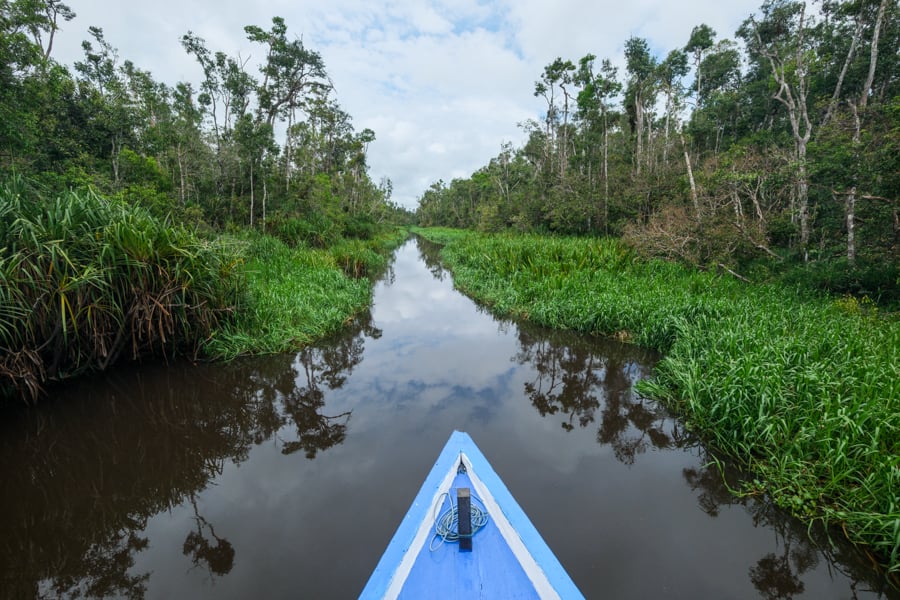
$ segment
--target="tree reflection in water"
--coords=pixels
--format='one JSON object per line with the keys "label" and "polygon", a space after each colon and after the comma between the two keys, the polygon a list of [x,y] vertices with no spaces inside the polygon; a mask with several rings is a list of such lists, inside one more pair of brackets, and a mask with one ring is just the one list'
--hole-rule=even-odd
{"label": "tree reflection in water", "polygon": [[319,412],[325,405],[325,389],[336,390],[343,386],[355,366],[361,362],[364,350],[364,336],[377,340],[382,332],[372,324],[371,315],[367,314],[358,320],[354,335],[342,334],[326,343],[304,349],[297,355],[292,372],[300,371],[299,376],[288,376],[289,370],[285,370],[285,379],[276,384],[277,389],[282,390],[283,397],[282,404],[285,415],[296,425],[298,439],[283,443],[282,453],[288,455],[303,449],[307,459],[314,459],[318,451],[329,448],[344,441],[350,411],[328,417]]}
{"label": "tree reflection in water", "polygon": [[611,446],[617,459],[626,464],[633,464],[636,456],[651,447],[664,448],[679,444],[685,432],[661,405],[637,396],[632,388],[636,381],[648,375],[656,356],[651,351],[601,338],[592,338],[571,332],[549,330],[521,322],[518,326],[519,350],[513,360],[521,365],[529,365],[536,375],[524,385],[526,396],[542,416],[563,415],[560,426],[571,432],[577,425],[583,428],[595,422],[597,409],[601,409],[597,439],[599,443]]}
{"label": "tree reflection in water", "polygon": [[420,257],[435,279],[442,281],[449,276],[449,273],[444,267],[440,254],[442,246],[438,244],[431,242],[420,236],[416,236],[415,240]]}
{"label": "tree reflection in water", "polygon": [[348,331],[322,345],[296,354],[237,361],[226,366],[178,364],[142,367],[127,374],[121,370],[97,380],[67,384],[64,398],[29,410],[6,409],[0,422],[0,453],[8,463],[0,501],[0,578],[9,597],[143,597],[149,574],[134,574],[135,556],[149,545],[143,533],[151,516],[191,503],[196,527],[187,533],[182,550],[195,567],[203,567],[212,579],[229,573],[238,550],[197,511],[197,498],[227,464],[246,461],[251,448],[295,428],[296,435],[282,441],[281,452],[287,456],[301,449],[309,459],[344,440],[349,413],[324,415],[326,390],[340,388],[362,357],[365,337],[381,336],[367,315]]}
{"label": "tree reflection in water", "polygon": [[[234,563],[235,550],[230,542],[216,535],[214,528],[204,517],[199,514],[195,495],[190,493],[190,502],[194,511],[197,530],[189,532],[183,546],[183,554],[190,557],[194,566],[204,565],[212,576],[221,576],[230,572]],[[216,541],[213,545],[206,536],[206,532]]]}
{"label": "tree reflection in water", "polygon": [[831,540],[822,526],[809,530],[799,521],[762,498],[735,495],[731,490],[740,489],[746,474],[730,469],[712,456],[684,426],[656,402],[642,398],[633,391],[633,383],[648,375],[656,359],[654,354],[636,347],[570,332],[549,330],[526,323],[517,323],[519,350],[513,359],[517,364],[530,366],[535,375],[523,385],[526,396],[543,417],[561,417],[561,427],[567,431],[590,426],[599,418],[597,443],[611,446],[617,460],[629,466],[648,448],[690,448],[700,454],[698,463],[705,466],[683,469],[685,482],[697,495],[698,507],[711,517],[716,518],[724,507],[740,506],[749,512],[755,526],[776,531],[776,551],[767,553],[748,569],[749,580],[762,597],[771,600],[792,598],[805,592],[802,576],[819,565],[823,556],[829,557],[830,568],[846,568],[848,577],[879,595],[888,593],[886,583],[870,570],[849,543],[836,543],[841,534],[833,532]]}

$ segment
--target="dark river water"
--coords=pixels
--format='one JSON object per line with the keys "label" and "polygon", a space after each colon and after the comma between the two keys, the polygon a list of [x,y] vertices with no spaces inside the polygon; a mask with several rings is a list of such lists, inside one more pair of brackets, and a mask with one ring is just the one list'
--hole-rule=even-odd
{"label": "dark river water", "polygon": [[341,335],[299,353],[216,364],[177,363],[126,368],[59,387],[38,408],[0,412],[0,470],[3,476],[0,509],[0,592],[4,597],[289,598],[356,598],[450,433],[456,428],[470,433],[587,598],[897,598],[850,548],[832,545],[762,500],[732,497],[704,447],[662,407],[635,394],[631,384],[651,375],[657,356],[634,346],[498,320],[454,290],[431,245],[412,240],[397,251],[393,265],[376,286],[372,310]]}

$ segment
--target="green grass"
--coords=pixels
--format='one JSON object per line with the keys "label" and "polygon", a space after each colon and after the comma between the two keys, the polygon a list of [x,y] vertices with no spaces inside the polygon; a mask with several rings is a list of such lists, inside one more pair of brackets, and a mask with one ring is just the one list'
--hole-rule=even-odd
{"label": "green grass", "polygon": [[[291,239],[295,248],[276,238],[252,233],[239,236],[203,237],[190,228],[161,219],[141,208],[85,190],[48,198],[20,177],[0,182],[0,397],[37,400],[46,381],[65,379],[90,370],[104,370],[121,359],[160,354],[229,359],[240,354],[290,351],[335,331],[369,305],[371,284],[362,276],[374,277],[387,266],[386,254],[409,236],[405,229],[367,225],[365,240],[335,238],[327,249],[310,249],[303,237]],[[290,231],[278,230],[283,239]]]}
{"label": "green grass", "polygon": [[422,235],[447,244],[442,252],[458,287],[503,315],[528,319],[545,325],[619,337],[665,352],[653,380],[640,383],[639,391],[672,405],[709,443],[747,465],[758,477],[744,491],[767,494],[800,518],[842,528],[851,540],[873,550],[895,581],[900,574],[900,323],[894,315],[881,315],[872,305],[849,298],[835,300],[776,286],[748,286],[726,277],[688,270],[670,263],[639,260],[615,241],[524,236],[488,236],[419,230]]}
{"label": "green grass", "polygon": [[367,279],[353,279],[345,274],[332,254],[328,250],[290,248],[278,239],[269,236],[253,235],[245,239],[247,260],[246,269],[248,299],[246,307],[238,313],[237,319],[218,330],[205,346],[205,351],[215,358],[230,358],[243,354],[277,353],[292,350],[338,330],[356,314],[367,307],[371,299],[371,285]]}

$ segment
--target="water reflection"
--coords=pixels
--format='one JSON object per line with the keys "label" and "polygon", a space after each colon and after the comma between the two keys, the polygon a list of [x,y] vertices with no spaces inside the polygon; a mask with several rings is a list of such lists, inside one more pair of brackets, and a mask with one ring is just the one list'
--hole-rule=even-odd
{"label": "water reflection", "polygon": [[440,254],[442,246],[431,242],[422,237],[416,236],[415,241],[420,258],[435,279],[441,281],[450,276],[449,272],[444,267],[443,262]]}
{"label": "water reflection", "polygon": [[699,455],[696,463],[681,470],[684,480],[696,497],[697,507],[711,518],[719,517],[723,510],[734,508],[748,512],[755,529],[775,532],[775,549],[760,556],[746,571],[749,582],[762,598],[773,600],[800,597],[808,591],[803,579],[819,567],[823,556],[828,558],[829,568],[834,564],[846,565],[844,575],[851,579],[855,599],[858,591],[891,597],[887,586],[859,560],[858,554],[848,543],[840,543],[840,532],[833,532],[834,542],[821,527],[810,530],[763,498],[743,497],[733,493],[749,475],[727,467],[714,458],[692,434],[662,406],[635,393],[632,385],[649,374],[658,357],[650,351],[609,340],[591,338],[571,332],[550,330],[525,323],[506,326],[517,334],[518,350],[512,361],[528,369],[530,375],[524,384],[524,395],[541,416],[558,419],[563,431],[572,432],[579,428],[597,428],[596,442],[611,447],[617,460],[627,466],[634,465],[636,457],[650,450],[679,449]]}
{"label": "water reflection", "polygon": [[371,316],[368,312],[358,318],[350,334],[340,334],[332,339],[316,346],[304,348],[296,357],[293,369],[285,370],[284,380],[277,386],[283,395],[283,409],[297,427],[297,440],[283,442],[282,453],[287,455],[303,449],[307,459],[313,459],[319,451],[344,442],[347,426],[352,410],[329,416],[320,413],[325,405],[325,394],[327,390],[336,390],[342,387],[355,366],[359,364],[363,357],[365,337],[376,339],[381,338],[381,331],[372,324]]}
{"label": "water reflection", "polygon": [[808,527],[779,508],[765,497],[743,496],[734,493],[750,475],[727,466],[714,458],[707,450],[698,445],[701,465],[683,469],[683,478],[696,494],[699,508],[713,519],[731,508],[738,508],[749,513],[754,528],[775,533],[775,549],[762,555],[748,569],[748,579],[761,598],[772,600],[790,599],[804,595],[808,590],[803,578],[824,565],[834,578],[837,573],[848,579],[852,598],[871,597],[896,598],[898,593],[863,560],[855,547],[844,539],[840,531],[828,531],[818,523]]}
{"label": "water reflection", "polygon": [[340,388],[362,357],[365,337],[377,338],[380,334],[367,315],[327,345],[289,355],[234,362],[228,366],[186,364],[147,366],[69,385],[56,405],[37,410],[9,409],[3,416],[0,454],[11,468],[5,469],[0,516],[0,576],[8,597],[144,597],[149,573],[134,573],[135,556],[149,546],[143,534],[150,517],[188,503],[193,509],[193,526],[182,534],[182,551],[194,567],[205,570],[210,579],[230,573],[238,551],[199,510],[197,497],[229,464],[245,462],[252,447],[275,438],[286,456],[301,450],[308,459],[344,441],[350,412],[335,415],[323,414],[325,391]]}
{"label": "water reflection", "polygon": [[524,385],[524,393],[541,416],[559,415],[562,429],[571,431],[578,427],[585,428],[594,423],[600,409],[597,442],[611,446],[617,459],[625,464],[632,465],[636,457],[651,448],[661,449],[681,446],[686,435],[679,423],[658,403],[649,401],[636,394],[632,388],[635,382],[649,375],[657,359],[653,351],[603,338],[593,338],[572,332],[549,330],[521,322],[518,326],[518,351],[513,360],[520,365],[529,366],[534,374]]}
{"label": "water reflection", "polygon": [[[208,570],[210,577],[226,575],[230,572],[234,564],[235,551],[231,543],[216,534],[213,525],[200,514],[195,496],[192,492],[190,496],[190,502],[193,508],[197,529],[189,532],[183,544],[183,554],[190,557],[194,567],[204,566]],[[214,542],[210,542],[211,537]]]}

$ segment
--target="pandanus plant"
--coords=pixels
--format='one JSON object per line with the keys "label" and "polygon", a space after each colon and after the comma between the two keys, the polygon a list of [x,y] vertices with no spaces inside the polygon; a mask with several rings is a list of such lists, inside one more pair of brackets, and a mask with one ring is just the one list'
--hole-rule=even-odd
{"label": "pandanus plant", "polygon": [[0,385],[27,399],[36,399],[43,383],[91,369],[104,369],[123,356],[135,358],[155,353],[197,352],[214,327],[234,310],[241,292],[239,260],[233,250],[222,244],[205,240],[185,227],[161,221],[142,209],[100,196],[91,191],[72,191],[53,198],[44,198],[18,177],[0,184]]}

